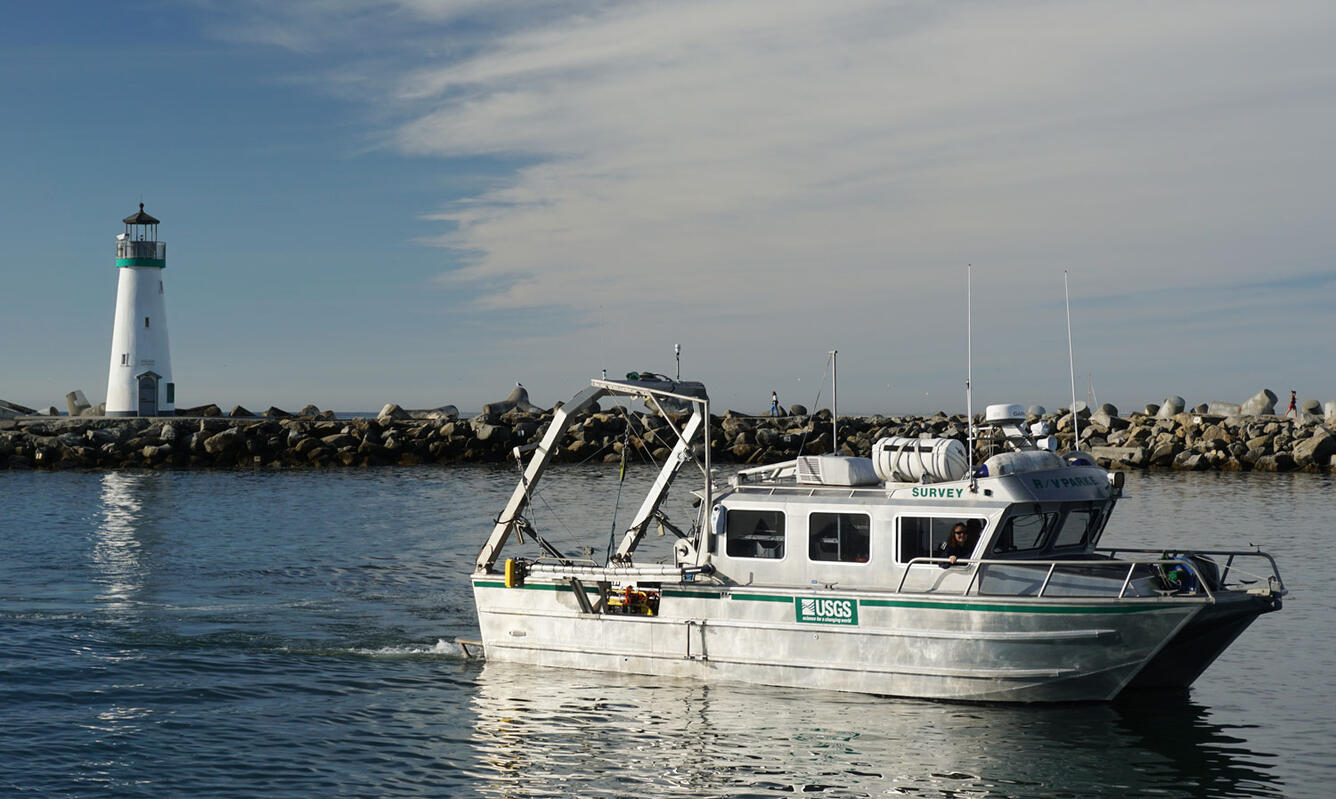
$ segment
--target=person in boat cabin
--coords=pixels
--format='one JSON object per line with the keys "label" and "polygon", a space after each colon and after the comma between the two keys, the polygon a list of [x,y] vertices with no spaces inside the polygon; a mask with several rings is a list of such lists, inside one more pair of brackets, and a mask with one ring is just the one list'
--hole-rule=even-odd
{"label": "person in boat cabin", "polygon": [[772,390],[770,413],[770,417],[777,417],[781,416],[777,392]]}
{"label": "person in boat cabin", "polygon": [[973,551],[975,542],[964,522],[958,522],[953,526],[948,538],[939,545],[936,556],[940,558],[944,558],[949,562],[940,564],[943,569],[956,564],[958,558],[967,558]]}

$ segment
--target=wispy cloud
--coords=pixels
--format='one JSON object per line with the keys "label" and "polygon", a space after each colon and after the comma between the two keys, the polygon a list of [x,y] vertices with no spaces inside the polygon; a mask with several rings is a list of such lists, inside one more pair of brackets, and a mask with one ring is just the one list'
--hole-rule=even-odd
{"label": "wispy cloud", "polygon": [[[885,341],[888,330],[937,330],[941,303],[962,293],[964,264],[974,262],[994,308],[1022,309],[1060,294],[1061,269],[1073,269],[1087,300],[1153,284],[1162,310],[1181,306],[1195,286],[1258,276],[1297,279],[1330,251],[1336,113],[1335,8],[1327,3],[1004,2],[991,4],[847,2],[828,4],[747,0],[666,3],[544,4],[527,13],[517,3],[419,2],[284,3],[237,16],[231,34],[311,53],[351,46],[377,65],[362,97],[390,124],[385,140],[406,154],[451,159],[500,155],[525,162],[489,190],[444,199],[430,214],[444,225],[434,243],[456,255],[441,284],[474,286],[479,308],[563,307],[652,338],[701,327],[746,347],[790,349],[811,338],[811,319],[838,319],[840,337]],[[932,357],[953,357],[960,344],[953,334],[950,345],[917,335],[915,343]],[[778,368],[781,356],[765,356],[764,370]]]}

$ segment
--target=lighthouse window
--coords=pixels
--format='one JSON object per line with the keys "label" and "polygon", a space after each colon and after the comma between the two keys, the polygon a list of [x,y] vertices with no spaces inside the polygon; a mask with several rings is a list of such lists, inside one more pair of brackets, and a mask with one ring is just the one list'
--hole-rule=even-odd
{"label": "lighthouse window", "polygon": [[145,320],[145,325],[144,323],[145,328],[149,328],[150,326],[150,318],[146,316],[144,322]]}
{"label": "lighthouse window", "polygon": [[809,558],[814,561],[867,562],[869,557],[870,517],[866,514],[832,513],[812,513],[809,518]]}
{"label": "lighthouse window", "polygon": [[164,293],[163,286],[163,282],[159,280],[159,293],[162,294]]}
{"label": "lighthouse window", "polygon": [[779,511],[743,510],[729,509],[726,518],[726,552],[729,557],[748,558],[779,559],[784,557],[785,516]]}
{"label": "lighthouse window", "polygon": [[128,353],[123,353],[121,357],[121,366],[129,366],[129,358]]}

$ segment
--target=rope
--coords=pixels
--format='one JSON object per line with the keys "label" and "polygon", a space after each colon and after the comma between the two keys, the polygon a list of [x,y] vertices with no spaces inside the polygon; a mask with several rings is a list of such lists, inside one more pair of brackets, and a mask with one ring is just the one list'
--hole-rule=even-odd
{"label": "rope", "polygon": [[[822,379],[817,391],[815,399],[812,406],[813,412],[819,407],[821,393],[824,389],[825,383],[830,371],[829,366],[831,362],[831,356],[828,355],[826,366],[822,371]],[[811,429],[805,432],[802,440],[798,449],[798,455],[804,454],[807,441],[810,434],[815,429],[815,425],[809,425]],[[838,442],[833,442],[836,447]]]}
{"label": "rope", "polygon": [[620,502],[620,498],[624,484],[626,469],[627,452],[629,444],[630,422],[629,416],[624,413],[623,417],[625,421],[623,434],[618,489],[615,500],[607,549],[605,557],[605,563],[610,562],[612,554],[616,532],[616,520]]}

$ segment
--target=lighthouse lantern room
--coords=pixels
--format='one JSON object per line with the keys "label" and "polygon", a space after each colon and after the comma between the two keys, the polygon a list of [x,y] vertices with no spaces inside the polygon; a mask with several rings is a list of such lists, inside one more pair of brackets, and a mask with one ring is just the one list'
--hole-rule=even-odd
{"label": "lighthouse lantern room", "polygon": [[175,409],[175,387],[172,378],[166,314],[163,274],[166,266],[165,243],[157,239],[159,220],[146,213],[141,202],[138,212],[124,219],[125,231],[117,236],[116,265],[119,273],[106,404],[106,416],[153,416],[173,414]]}

